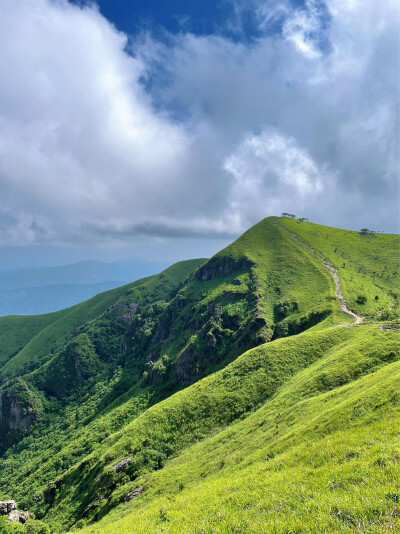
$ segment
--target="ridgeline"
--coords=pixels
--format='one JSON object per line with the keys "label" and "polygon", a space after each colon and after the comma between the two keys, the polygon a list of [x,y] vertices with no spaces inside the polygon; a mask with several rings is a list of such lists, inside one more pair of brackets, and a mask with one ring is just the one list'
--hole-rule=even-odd
{"label": "ridgeline", "polygon": [[[400,530],[400,471],[399,236],[342,230],[284,217],[267,217],[209,260],[202,259],[179,262],[161,273],[103,293],[63,311],[37,316],[0,317],[0,500],[16,500],[18,507],[32,514],[17,532],[48,533],[80,528],[84,534],[157,533],[249,533],[379,533]],[[16,527],[0,516],[0,532],[14,532]]]}

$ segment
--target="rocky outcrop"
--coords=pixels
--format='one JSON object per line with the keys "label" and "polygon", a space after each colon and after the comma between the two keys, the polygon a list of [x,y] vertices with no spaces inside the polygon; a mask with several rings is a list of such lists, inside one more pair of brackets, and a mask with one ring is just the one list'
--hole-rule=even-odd
{"label": "rocky outcrop", "polygon": [[17,505],[15,501],[13,500],[10,500],[6,501],[0,501],[0,515],[7,515],[11,513],[13,511],[17,509]]}
{"label": "rocky outcrop", "polygon": [[8,520],[11,522],[24,523],[31,517],[34,517],[29,512],[23,511],[19,511],[17,508],[17,503],[13,500],[9,500],[7,501],[0,501],[0,516],[8,516]]}
{"label": "rocky outcrop", "polygon": [[399,331],[400,329],[400,323],[382,323],[379,328],[382,330],[394,330]]}
{"label": "rocky outcrop", "polygon": [[139,486],[127,494],[124,499],[125,501],[129,501],[139,496],[143,492],[144,488],[144,486]]}
{"label": "rocky outcrop", "polygon": [[30,516],[29,512],[23,511],[14,510],[9,514],[9,518],[10,522],[25,523],[30,517]]}
{"label": "rocky outcrop", "polygon": [[29,433],[31,427],[41,415],[41,405],[27,385],[22,379],[15,379],[5,384],[0,391],[0,449],[7,447],[18,441],[21,437]]}
{"label": "rocky outcrop", "polygon": [[225,276],[240,271],[249,271],[253,264],[246,256],[236,259],[229,256],[215,256],[196,271],[194,275],[194,279],[205,281],[213,279],[218,276]]}
{"label": "rocky outcrop", "polygon": [[115,311],[120,312],[117,316],[117,320],[119,320],[124,326],[128,326],[132,320],[137,311],[138,305],[134,302],[120,302],[115,306]]}
{"label": "rocky outcrop", "polygon": [[172,331],[173,325],[176,318],[176,315],[169,313],[165,314],[165,316],[162,316],[159,321],[155,337],[155,343],[160,344],[168,338]]}
{"label": "rocky outcrop", "polygon": [[128,457],[117,462],[117,463],[112,466],[112,469],[117,472],[124,471],[132,462],[132,458],[130,457]]}
{"label": "rocky outcrop", "polygon": [[198,364],[198,358],[199,356],[196,348],[193,343],[189,343],[189,345],[183,350],[175,364],[175,370],[179,383],[184,384],[191,384],[195,382],[199,377]]}

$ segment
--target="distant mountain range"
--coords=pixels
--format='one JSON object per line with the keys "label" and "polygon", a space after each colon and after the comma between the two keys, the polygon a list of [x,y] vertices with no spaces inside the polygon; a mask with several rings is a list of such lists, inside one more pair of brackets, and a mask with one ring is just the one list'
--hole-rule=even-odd
{"label": "distant mountain range", "polygon": [[109,263],[98,261],[85,261],[63,266],[6,270],[0,272],[0,315],[19,314],[39,314],[59,310],[87,299],[100,292],[117,287],[129,281],[154,274],[167,267],[170,262],[161,262],[149,261],[137,258],[132,258]]}

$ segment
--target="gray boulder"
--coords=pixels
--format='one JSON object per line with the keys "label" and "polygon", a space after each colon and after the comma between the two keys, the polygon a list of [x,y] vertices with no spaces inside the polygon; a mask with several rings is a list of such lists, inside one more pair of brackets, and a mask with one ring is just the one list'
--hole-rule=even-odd
{"label": "gray boulder", "polygon": [[132,463],[132,459],[133,458],[129,457],[119,461],[115,464],[111,468],[117,472],[119,472],[124,470]]}
{"label": "gray boulder", "polygon": [[125,496],[125,501],[129,501],[136,497],[137,497],[143,492],[144,488],[143,486],[139,486],[130,492]]}
{"label": "gray boulder", "polygon": [[13,511],[17,509],[17,506],[15,501],[13,500],[10,500],[6,501],[0,501],[0,515],[7,515],[11,513]]}
{"label": "gray boulder", "polygon": [[10,512],[9,516],[9,520],[12,522],[26,523],[30,516],[29,517],[29,512],[21,511],[15,509]]}

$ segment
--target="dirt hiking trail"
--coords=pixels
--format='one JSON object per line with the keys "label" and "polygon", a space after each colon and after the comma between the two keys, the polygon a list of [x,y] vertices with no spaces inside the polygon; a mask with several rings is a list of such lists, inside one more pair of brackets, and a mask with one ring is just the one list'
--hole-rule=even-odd
{"label": "dirt hiking trail", "polygon": [[333,279],[335,287],[335,295],[338,301],[340,307],[342,311],[352,316],[355,320],[355,324],[362,324],[363,318],[348,308],[347,304],[342,292],[341,283],[339,278],[337,269],[317,250],[300,239],[298,235],[284,227],[277,218],[275,222],[281,228],[290,234],[298,242],[303,246],[311,251],[313,255],[314,255],[321,259],[324,266],[327,270]]}

